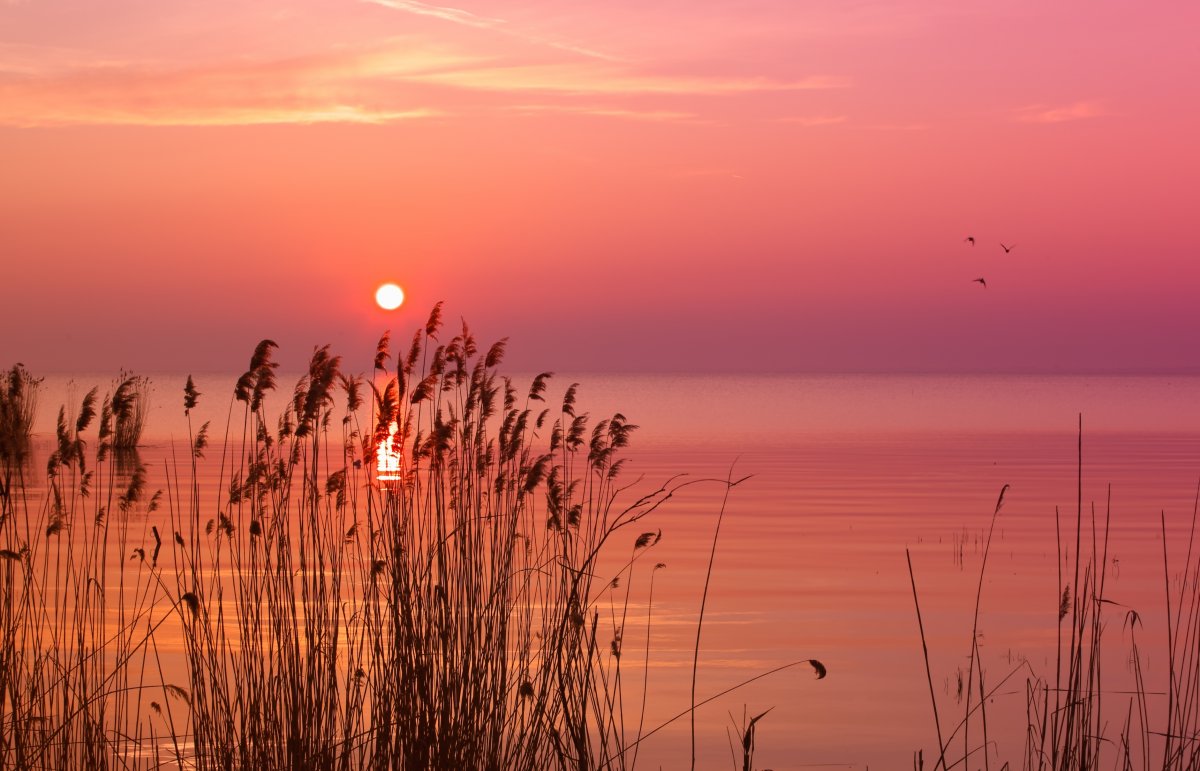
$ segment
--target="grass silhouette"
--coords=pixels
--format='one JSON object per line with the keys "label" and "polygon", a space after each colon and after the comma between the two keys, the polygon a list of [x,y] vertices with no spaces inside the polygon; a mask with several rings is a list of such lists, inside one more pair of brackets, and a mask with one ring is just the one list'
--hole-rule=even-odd
{"label": "grass silhouette", "polygon": [[[1113,572],[1110,554],[1111,490],[1102,515],[1085,509],[1082,492],[1083,436],[1081,415],[1078,438],[1077,507],[1073,533],[1063,536],[1061,512],[1055,511],[1058,581],[1053,678],[1035,671],[1028,661],[1021,661],[996,682],[987,682],[980,657],[978,629],[988,554],[1008,484],[1000,492],[983,545],[978,588],[975,596],[967,676],[958,686],[965,695],[963,713],[946,735],[932,680],[927,641],[910,553],[908,564],[937,737],[937,756],[931,759],[934,771],[962,768],[1014,768],[991,758],[994,748],[989,736],[988,705],[994,696],[1023,674],[1026,730],[1022,769],[1041,771],[1091,771],[1098,769],[1185,771],[1200,769],[1200,554],[1196,550],[1196,529],[1200,508],[1200,488],[1192,514],[1183,567],[1173,573],[1168,559],[1166,517],[1161,515],[1166,622],[1165,679],[1167,686],[1165,710],[1152,716],[1147,702],[1157,694],[1148,689],[1142,664],[1144,657],[1136,633],[1141,624],[1139,611],[1119,605],[1106,595],[1106,578]],[[1107,689],[1103,666],[1107,627],[1118,619],[1129,636],[1127,659],[1134,675],[1133,691],[1114,693]],[[914,769],[925,769],[924,753],[914,756]]]}
{"label": "grass silhouette", "polygon": [[[182,398],[189,436],[164,465],[162,489],[147,490],[148,469],[118,451],[136,447],[145,420],[148,380],[124,375],[104,398],[93,388],[76,407],[60,409],[54,446],[41,478],[20,457],[4,455],[0,509],[0,765],[6,768],[387,769],[632,769],[642,741],[664,726],[645,727],[646,682],[625,684],[621,674],[631,581],[661,568],[649,558],[662,533],[639,525],[683,488],[701,483],[731,489],[735,481],[675,478],[638,494],[622,477],[622,453],[636,427],[619,413],[597,421],[576,410],[576,385],[554,406],[544,402],[550,372],[521,389],[498,372],[506,342],[481,349],[467,326],[444,342],[440,303],[406,349],[393,351],[389,335],[380,340],[370,377],[350,376],[327,347],[315,349],[306,372],[290,391],[278,395],[274,341],[260,342],[234,389],[223,443],[211,445],[209,424],[192,425],[192,412],[203,397],[189,376]],[[31,381],[14,369],[24,395],[4,402],[32,410]],[[219,464],[216,491],[202,483],[201,464]],[[5,420],[5,437],[27,436],[30,423]],[[600,611],[625,583],[620,612]],[[387,474],[376,472],[380,447],[391,447]],[[676,721],[706,702],[693,700]]]}

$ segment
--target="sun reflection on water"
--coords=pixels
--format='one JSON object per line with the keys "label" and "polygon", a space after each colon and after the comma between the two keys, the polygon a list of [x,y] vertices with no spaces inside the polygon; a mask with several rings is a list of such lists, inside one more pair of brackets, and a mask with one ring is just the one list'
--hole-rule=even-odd
{"label": "sun reflection on water", "polygon": [[397,421],[391,421],[388,436],[381,440],[376,450],[377,460],[377,481],[393,481],[401,479],[402,465],[401,449],[396,446],[396,435],[398,431],[398,425]]}

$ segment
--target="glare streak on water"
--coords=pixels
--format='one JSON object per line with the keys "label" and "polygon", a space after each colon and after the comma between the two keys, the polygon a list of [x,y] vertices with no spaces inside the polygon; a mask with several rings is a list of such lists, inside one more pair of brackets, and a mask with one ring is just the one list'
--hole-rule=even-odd
{"label": "glare streak on water", "polygon": [[[699,694],[713,693],[782,663],[811,657],[825,662],[830,676],[819,683],[801,668],[760,681],[705,708],[699,718],[702,768],[726,767],[729,718],[775,708],[759,727],[758,766],[779,769],[835,763],[884,768],[909,767],[913,749],[932,747],[934,733],[905,557],[912,552],[938,695],[946,714],[958,713],[952,686],[968,650],[972,607],[986,530],[1001,487],[1010,485],[998,521],[982,597],[983,650],[994,681],[1023,655],[1042,672],[1051,661],[1057,609],[1055,511],[1063,534],[1072,533],[1076,516],[1078,415],[1083,413],[1083,515],[1091,528],[1093,503],[1102,528],[1111,484],[1111,597],[1124,608],[1136,608],[1146,622],[1146,641],[1162,629],[1161,516],[1165,516],[1173,563],[1191,520],[1200,469],[1200,378],[1168,377],[583,375],[558,378],[547,403],[577,379],[581,407],[597,417],[619,411],[638,425],[627,476],[648,488],[677,473],[716,478],[754,475],[733,492],[722,527],[702,642]],[[687,707],[695,616],[720,501],[719,486],[689,488],[645,524],[665,532],[648,563],[668,563],[655,577],[648,727]],[[172,442],[185,442],[189,431],[182,415],[182,376],[158,374],[143,459],[151,471],[148,490],[161,485]],[[202,397],[191,424],[211,420],[214,441],[202,470],[207,495],[221,495],[215,473],[235,376],[197,377]],[[48,378],[41,391],[40,432],[51,435],[56,407],[109,377]],[[683,722],[649,741],[639,761],[674,769],[689,754]],[[626,651],[642,650],[647,569],[635,575]],[[1024,727],[1023,681],[997,697],[993,711],[998,726]],[[1001,739],[1002,759],[1020,763],[1021,743],[1011,735]],[[1116,614],[1109,639],[1120,663],[1124,642]],[[627,682],[640,684],[640,660],[629,654]]]}

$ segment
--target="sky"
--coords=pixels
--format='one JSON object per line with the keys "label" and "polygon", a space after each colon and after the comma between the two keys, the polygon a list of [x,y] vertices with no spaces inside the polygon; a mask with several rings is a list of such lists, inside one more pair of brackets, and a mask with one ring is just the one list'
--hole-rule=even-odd
{"label": "sky", "polygon": [[[304,2],[213,0],[0,0],[0,367],[19,361],[35,371],[240,371],[262,337],[280,341],[284,363],[302,364],[313,346],[328,343],[363,371],[384,328],[405,339],[439,300],[454,327],[463,317],[483,341],[509,336],[509,365],[518,369],[620,372],[1200,372],[1200,266],[1195,230],[1200,130],[1198,4],[1181,2],[730,0],[565,2],[544,0],[315,0]],[[374,287],[390,279],[404,286],[409,301],[394,313],[373,306]]]}

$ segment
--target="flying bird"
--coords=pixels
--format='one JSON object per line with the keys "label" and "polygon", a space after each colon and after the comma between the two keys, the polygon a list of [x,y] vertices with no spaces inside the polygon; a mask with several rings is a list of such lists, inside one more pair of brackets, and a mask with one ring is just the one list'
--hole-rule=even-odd
{"label": "flying bird", "polygon": [[1007,246],[1002,243],[1000,243],[1000,244],[1004,250],[1004,251],[1007,255],[1014,247],[1015,249],[1015,244],[1011,246]]}
{"label": "flying bird", "polygon": [[973,248],[975,245],[975,239],[973,236],[969,236],[964,239],[964,242],[968,242]]}
{"label": "flying bird", "polygon": [[976,282],[982,284],[984,288],[987,288],[987,284],[984,278],[978,278],[973,280],[973,282]]}

